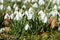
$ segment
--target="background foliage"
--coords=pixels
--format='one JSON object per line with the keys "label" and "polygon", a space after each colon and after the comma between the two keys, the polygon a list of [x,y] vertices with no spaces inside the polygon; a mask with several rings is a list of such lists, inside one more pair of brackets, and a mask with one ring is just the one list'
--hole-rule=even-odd
{"label": "background foliage", "polygon": [[[31,2],[32,0],[30,0],[30,2],[26,0],[24,1],[24,0],[18,1],[16,0],[14,1],[14,0],[4,0],[4,3],[2,3],[0,2],[0,5],[4,5],[0,8],[0,27],[4,27],[2,23],[3,23],[4,20],[4,17],[5,17],[6,13],[10,15],[13,14],[14,16],[12,16],[13,17],[13,19],[10,19],[11,21],[10,25],[9,26],[11,28],[11,31],[7,33],[6,32],[1,33],[1,35],[0,35],[0,39],[2,39],[3,40],[4,39],[4,40],[60,40],[60,31],[58,29],[59,28],[59,25],[56,25],[56,27],[54,29],[50,28],[50,22],[49,19],[50,19],[50,17],[57,18],[57,21],[59,22],[59,18],[60,18],[59,15],[60,14],[60,10],[59,9],[60,4],[57,3],[53,3],[53,1],[52,2],[50,0],[48,1],[48,0],[44,0],[45,4],[43,3],[43,1],[42,1],[42,6],[41,3],[39,4],[38,2],[39,2],[39,0],[36,1],[36,2]],[[47,22],[45,24],[43,20],[46,20],[44,19],[42,20],[40,16],[41,16],[41,14],[40,15],[38,15],[40,11],[41,12],[43,14],[42,17],[44,16],[45,13],[45,16],[47,16],[48,19],[47,19]],[[58,16],[55,15],[55,16],[51,16],[51,15],[49,15],[50,13],[53,10],[54,12],[53,13],[56,12],[54,10],[56,10],[58,11],[57,14]],[[18,21],[17,18],[16,19],[14,19],[15,17],[18,14],[19,11],[21,13],[21,15],[17,16],[21,18],[18,18]],[[28,24],[29,27],[26,27],[29,28],[27,30],[25,28],[26,25]],[[31,15],[33,15],[33,17],[31,19],[29,19],[31,17]],[[37,3],[37,5],[35,4],[35,6],[33,6],[34,3]],[[15,8],[13,7],[14,6],[14,4],[17,4],[15,5]],[[30,13],[31,15],[28,14],[27,13]],[[24,16],[22,17],[22,15],[24,14]],[[24,2],[27,1],[25,4]],[[37,6],[38,8],[34,7]],[[24,8],[23,5],[25,5]],[[9,8],[7,8],[9,6]],[[27,7],[25,8],[25,6]],[[29,11],[29,9],[31,10]],[[24,13],[26,13],[25,15]],[[10,7],[11,7],[11,10]],[[42,9],[42,12],[41,12]],[[54,15],[54,14],[51,14]],[[18,5],[16,6],[16,5]],[[56,7],[56,6],[58,6]],[[59,14],[58,13],[59,12]],[[38,6],[37,5],[38,5]],[[3,8],[2,7],[3,7]],[[22,7],[23,7],[23,8]],[[58,8],[57,8],[58,7]],[[2,8],[2,9],[1,9]],[[31,8],[31,9],[30,9]],[[14,14],[15,13],[15,14]],[[44,14],[43,14],[44,13]],[[28,16],[27,16],[28,15]]]}

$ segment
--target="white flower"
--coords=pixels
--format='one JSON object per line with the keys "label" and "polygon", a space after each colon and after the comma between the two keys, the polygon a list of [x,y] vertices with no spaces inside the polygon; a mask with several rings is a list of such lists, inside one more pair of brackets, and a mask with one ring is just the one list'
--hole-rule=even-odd
{"label": "white flower", "polygon": [[25,15],[26,15],[28,20],[32,19],[34,15],[33,13],[29,13],[28,11],[25,11]]}
{"label": "white flower", "polygon": [[46,16],[43,21],[43,23],[47,23],[48,19]]}
{"label": "white flower", "polygon": [[11,6],[8,6],[7,9],[8,10],[10,11],[11,10]]}
{"label": "white flower", "polygon": [[6,18],[10,19],[10,17],[8,13],[6,13],[6,16],[5,14],[4,19],[8,19]]}
{"label": "white flower", "polygon": [[15,8],[15,10],[18,10],[19,9],[17,5]]}
{"label": "white flower", "polygon": [[39,18],[43,23],[47,23],[48,19],[44,12],[42,10],[38,12]]}
{"label": "white flower", "polygon": [[15,12],[16,16],[15,15],[14,20],[21,20],[23,18],[24,14],[23,12],[23,15],[21,11],[17,12],[18,11]]}
{"label": "white flower", "polygon": [[14,18],[14,14],[12,13],[10,16],[11,20],[12,19]]}
{"label": "white flower", "polygon": [[60,0],[54,0],[52,1],[54,5],[55,3],[59,5],[60,4]]}
{"label": "white flower", "polygon": [[44,5],[45,4],[44,0],[39,0],[38,4],[40,5]]}
{"label": "white flower", "polygon": [[28,11],[25,11],[25,15],[28,15]]}
{"label": "white flower", "polygon": [[56,10],[57,10],[57,5],[54,5],[53,9]]}
{"label": "white flower", "polygon": [[0,9],[2,10],[3,9],[3,5],[0,5]]}
{"label": "white flower", "polygon": [[28,30],[30,26],[28,25],[30,24],[26,24],[25,26],[25,30]]}
{"label": "white flower", "polygon": [[30,7],[27,13],[27,16],[28,20],[33,19],[34,14],[33,9],[34,8]]}
{"label": "white flower", "polygon": [[58,16],[56,15],[60,13],[56,10],[52,10],[52,11],[48,14],[53,16],[52,17]]}
{"label": "white flower", "polygon": [[27,16],[28,20],[32,19],[33,18],[33,14],[28,14]]}
{"label": "white flower", "polygon": [[45,15],[45,14],[42,10],[38,12],[38,14],[42,20],[44,19]]}
{"label": "white flower", "polygon": [[22,8],[26,8],[26,5],[23,5]]}
{"label": "white flower", "polygon": [[24,0],[23,3],[25,3],[29,2],[30,4],[30,0]]}
{"label": "white flower", "polygon": [[18,11],[16,10],[15,9],[14,14],[18,14]]}
{"label": "white flower", "polygon": [[24,15],[25,14],[21,12],[17,13],[19,14],[20,19],[22,19]]}
{"label": "white flower", "polygon": [[37,0],[32,0],[32,3],[35,2],[39,1]]}
{"label": "white flower", "polygon": [[34,3],[33,6],[34,8],[38,8],[38,4],[36,3]]}
{"label": "white flower", "polygon": [[18,20],[16,21],[20,20],[19,15],[17,13],[16,16],[15,15],[14,20]]}
{"label": "white flower", "polygon": [[31,6],[28,11],[31,12],[33,9]]}
{"label": "white flower", "polygon": [[0,3],[4,3],[4,0],[0,0]]}
{"label": "white flower", "polygon": [[60,31],[60,25],[58,28],[58,31]]}
{"label": "white flower", "polygon": [[30,13],[33,14],[34,14],[34,11],[32,7],[30,7],[28,11],[29,15]]}
{"label": "white flower", "polygon": [[17,5],[15,4],[14,3],[13,8],[16,8]]}

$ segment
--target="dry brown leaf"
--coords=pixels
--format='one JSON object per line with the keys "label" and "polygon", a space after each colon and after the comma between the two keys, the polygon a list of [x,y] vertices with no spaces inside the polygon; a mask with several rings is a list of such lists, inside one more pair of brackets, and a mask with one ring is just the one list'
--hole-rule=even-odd
{"label": "dry brown leaf", "polygon": [[50,26],[53,30],[55,28],[56,24],[56,18],[52,18],[51,16],[50,21]]}
{"label": "dry brown leaf", "polygon": [[7,32],[11,31],[10,27],[5,27],[5,32],[9,33]]}
{"label": "dry brown leaf", "polygon": [[5,18],[2,24],[5,26],[6,26],[10,23],[10,19],[7,18],[6,20]]}

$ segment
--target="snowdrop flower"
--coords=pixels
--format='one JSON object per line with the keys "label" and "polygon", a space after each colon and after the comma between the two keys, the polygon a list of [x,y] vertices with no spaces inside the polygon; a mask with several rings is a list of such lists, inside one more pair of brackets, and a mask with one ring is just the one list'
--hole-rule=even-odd
{"label": "snowdrop flower", "polygon": [[28,21],[29,20],[33,18],[33,14],[28,14],[27,17]]}
{"label": "snowdrop flower", "polygon": [[43,23],[47,23],[48,19],[46,15],[43,21]]}
{"label": "snowdrop flower", "polygon": [[0,0],[0,3],[4,3],[4,0]]}
{"label": "snowdrop flower", "polygon": [[36,3],[34,3],[33,6],[34,8],[38,8],[38,4]]}
{"label": "snowdrop flower", "polygon": [[39,14],[39,19],[42,20],[43,23],[47,23],[48,19],[44,12],[41,10],[40,12],[39,10],[38,16]]}
{"label": "snowdrop flower", "polygon": [[38,4],[40,5],[44,5],[45,4],[44,0],[39,0]]}
{"label": "snowdrop flower", "polygon": [[15,4],[14,3],[13,8],[16,8],[17,5]]}
{"label": "snowdrop flower", "polygon": [[25,30],[28,30],[30,26],[28,25],[30,24],[26,24],[25,26]]}
{"label": "snowdrop flower", "polygon": [[5,19],[9,18],[10,20],[10,17],[8,13],[6,13],[5,17],[4,15],[4,19]]}
{"label": "snowdrop flower", "polygon": [[18,10],[19,9],[17,5],[15,8],[15,10]]}
{"label": "snowdrop flower", "polygon": [[32,0],[32,3],[35,2],[39,1],[37,0]]}
{"label": "snowdrop flower", "polygon": [[0,9],[2,10],[3,9],[3,5],[0,5]]}
{"label": "snowdrop flower", "polygon": [[12,13],[10,16],[11,20],[12,19],[14,18],[14,14]]}
{"label": "snowdrop flower", "polygon": [[57,9],[57,5],[54,5],[53,9],[56,10]]}
{"label": "snowdrop flower", "polygon": [[18,14],[18,11],[16,10],[15,9],[14,14]]}
{"label": "snowdrop flower", "polygon": [[11,10],[11,6],[8,6],[7,9],[8,10],[10,11]]}
{"label": "snowdrop flower", "polygon": [[25,11],[25,15],[28,15],[28,11]]}
{"label": "snowdrop flower", "polygon": [[24,15],[24,13],[20,12],[19,11],[19,15],[20,19],[22,19]]}
{"label": "snowdrop flower", "polygon": [[20,14],[16,14],[16,17],[15,15],[14,20],[18,20],[16,21],[20,20],[19,15]]}
{"label": "snowdrop flower", "polygon": [[54,0],[52,1],[54,5],[55,3],[59,5],[60,4],[60,0]]}
{"label": "snowdrop flower", "polygon": [[25,3],[29,2],[30,4],[30,0],[24,0],[23,3]]}
{"label": "snowdrop flower", "polygon": [[26,5],[23,5],[22,8],[26,8]]}
{"label": "snowdrop flower", "polygon": [[23,18],[24,14],[23,12],[23,15],[21,11],[18,11],[20,12],[16,13],[16,17],[15,15],[14,20],[21,20]]}
{"label": "snowdrop flower", "polygon": [[52,10],[52,11],[48,14],[53,16],[52,17],[58,16],[56,15],[60,13],[56,10]]}
{"label": "snowdrop flower", "polygon": [[27,15],[28,20],[32,19],[34,15],[33,8],[31,6],[28,11],[27,13],[26,11]]}
{"label": "snowdrop flower", "polygon": [[31,12],[33,9],[31,6],[28,11]]}
{"label": "snowdrop flower", "polygon": [[58,31],[60,31],[60,25],[58,28]]}
{"label": "snowdrop flower", "polygon": [[25,15],[26,15],[28,20],[32,19],[34,15],[33,14],[28,12],[29,11],[25,11]]}
{"label": "snowdrop flower", "polygon": [[32,7],[30,7],[28,11],[28,13],[34,14],[34,12],[32,11],[34,11]]}
{"label": "snowdrop flower", "polygon": [[42,10],[38,12],[38,15],[42,18],[40,19],[44,19],[45,15],[45,14]]}

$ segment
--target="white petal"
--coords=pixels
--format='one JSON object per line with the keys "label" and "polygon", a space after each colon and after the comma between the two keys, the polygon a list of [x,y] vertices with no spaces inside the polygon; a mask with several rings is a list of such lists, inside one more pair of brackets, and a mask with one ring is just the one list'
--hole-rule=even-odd
{"label": "white petal", "polygon": [[26,5],[23,5],[22,8],[26,8]]}
{"label": "white petal", "polygon": [[34,3],[33,6],[34,8],[38,8],[38,4],[36,3]]}
{"label": "white petal", "polygon": [[7,10],[9,10],[10,12],[11,9],[10,5],[9,7],[8,5]]}
{"label": "white petal", "polygon": [[45,17],[43,22],[46,23],[47,23],[47,17]]}
{"label": "white petal", "polygon": [[14,14],[12,13],[10,16],[11,20],[12,19],[14,18]]}
{"label": "white petal", "polygon": [[5,19],[9,18],[10,20],[10,17],[8,13],[6,13],[5,17],[4,15],[4,19]]}
{"label": "white petal", "polygon": [[3,9],[3,5],[0,5],[0,9],[2,10]]}
{"label": "white petal", "polygon": [[15,10],[18,10],[19,9],[17,5],[15,8]]}
{"label": "white petal", "polygon": [[40,5],[44,5],[45,4],[44,0],[39,0],[38,4]]}
{"label": "white petal", "polygon": [[28,24],[25,26],[25,30],[28,30],[29,29],[29,25]]}
{"label": "white petal", "polygon": [[28,14],[27,18],[28,16],[28,20],[32,19],[33,18],[33,14]]}
{"label": "white petal", "polygon": [[56,10],[57,9],[57,5],[54,5],[53,9]]}
{"label": "white petal", "polygon": [[60,25],[58,28],[58,31],[60,31]]}

